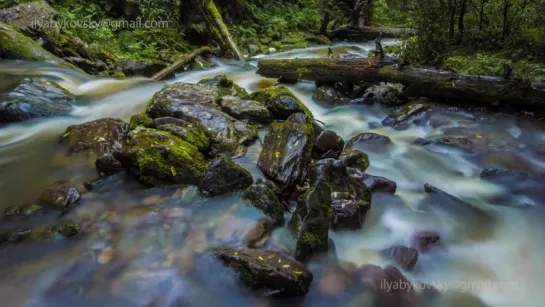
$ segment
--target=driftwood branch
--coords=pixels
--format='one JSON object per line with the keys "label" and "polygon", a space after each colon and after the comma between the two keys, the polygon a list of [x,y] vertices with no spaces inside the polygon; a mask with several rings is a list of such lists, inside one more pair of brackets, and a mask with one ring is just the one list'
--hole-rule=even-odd
{"label": "driftwood branch", "polygon": [[172,74],[178,70],[181,67],[189,63],[195,59],[199,55],[207,53],[212,51],[211,47],[205,46],[199,48],[188,54],[184,54],[175,62],[169,66],[152,76],[152,80],[159,81]]}
{"label": "driftwood branch", "polygon": [[454,104],[467,104],[485,106],[508,106],[518,110],[541,111],[545,110],[545,83],[532,83],[526,80],[508,79],[501,77],[463,75],[452,72],[438,71],[399,65],[392,65],[391,61],[381,59],[377,57],[368,59],[295,59],[289,60],[267,59],[260,60],[258,66],[258,73],[263,76],[271,78],[283,78],[293,80],[308,80],[323,84],[339,82],[389,82],[405,84],[404,93],[407,97],[426,97],[437,100],[441,100]]}
{"label": "driftwood branch", "polygon": [[239,61],[244,61],[244,59],[232,37],[227,27],[223,21],[223,19],[216,6],[212,0],[200,0],[203,1],[203,9],[208,18],[212,19],[212,22],[209,22],[209,26],[213,28],[213,31],[222,45],[221,48],[228,48]]}

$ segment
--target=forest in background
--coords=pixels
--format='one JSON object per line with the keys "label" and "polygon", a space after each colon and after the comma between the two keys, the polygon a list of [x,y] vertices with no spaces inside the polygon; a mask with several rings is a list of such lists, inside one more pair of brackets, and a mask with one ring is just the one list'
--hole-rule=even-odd
{"label": "forest in background", "polygon": [[[413,33],[399,38],[399,44],[388,48],[387,52],[397,56],[414,65],[425,65],[463,73],[489,75],[502,75],[504,63],[513,67],[513,76],[545,81],[545,21],[541,15],[545,0],[306,0],[220,0],[214,2],[234,38],[243,52],[250,55],[291,48],[302,48],[314,43],[327,43],[337,40],[334,30],[345,25],[352,27],[368,26],[406,28],[414,29]],[[67,21],[96,20],[160,20],[169,22],[169,26],[160,28],[118,29],[105,25],[95,29],[81,28],[66,28],[61,31],[79,38],[90,44],[98,44],[105,47],[118,57],[127,59],[163,62],[172,62],[182,53],[186,53],[202,45],[216,45],[220,43],[212,35],[201,10],[200,0],[126,0],[122,1],[106,0],[53,0],[48,2],[58,13],[56,19]],[[9,0],[0,5],[1,9],[29,1]]]}

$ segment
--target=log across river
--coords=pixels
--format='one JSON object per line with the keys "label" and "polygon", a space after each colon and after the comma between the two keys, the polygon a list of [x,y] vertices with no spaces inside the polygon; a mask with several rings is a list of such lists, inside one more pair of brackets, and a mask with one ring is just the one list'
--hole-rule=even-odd
{"label": "log across river", "polygon": [[532,83],[526,80],[506,79],[500,77],[463,75],[452,72],[432,70],[400,65],[387,60],[381,60],[377,58],[364,59],[358,58],[350,58],[346,59],[264,59],[259,61],[257,73],[263,76],[273,78],[282,78],[286,80],[300,80],[315,81],[322,84],[341,82],[387,82],[405,84],[404,93],[407,97],[424,97],[458,104],[462,103],[477,106],[505,106],[519,110],[540,111],[545,110],[545,92],[541,83]]}

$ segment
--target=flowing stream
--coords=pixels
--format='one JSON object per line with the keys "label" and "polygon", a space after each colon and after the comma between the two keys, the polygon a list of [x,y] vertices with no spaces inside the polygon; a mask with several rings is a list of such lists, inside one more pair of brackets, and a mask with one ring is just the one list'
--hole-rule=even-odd
{"label": "flowing stream", "polygon": [[[414,272],[403,272],[410,281],[431,283],[441,294],[436,306],[543,306],[545,294],[541,289],[545,283],[545,243],[541,236],[545,229],[543,182],[533,181],[522,186],[517,181],[501,185],[482,180],[479,175],[484,168],[506,168],[539,176],[545,171],[545,123],[529,118],[506,114],[435,107],[427,118],[400,132],[379,124],[393,110],[380,105],[350,105],[335,107],[320,106],[313,101],[314,83],[301,82],[290,87],[327,129],[335,131],[347,141],[361,132],[372,132],[388,136],[394,144],[387,150],[369,151],[371,166],[367,172],[396,181],[398,187],[395,196],[375,196],[363,230],[353,232],[331,232],[339,259],[359,266],[365,264],[388,265],[388,261],[380,257],[378,251],[392,246],[409,244],[412,236],[419,231],[433,231],[441,234],[441,250],[421,255]],[[358,289],[343,292],[343,281],[325,276],[316,260],[308,266],[315,274],[310,292],[302,299],[269,300],[255,296],[237,287],[232,276],[206,263],[206,258],[197,256],[210,248],[225,244],[248,229],[260,216],[259,212],[244,207],[239,194],[210,199],[201,198],[194,187],[175,187],[171,189],[145,189],[129,181],[121,185],[111,193],[86,193],[77,208],[60,219],[85,224],[85,234],[73,240],[57,240],[3,248],[0,252],[0,294],[3,306],[322,306],[363,306]],[[82,183],[97,176],[92,160],[86,157],[67,157],[58,140],[68,126],[106,117],[128,120],[131,115],[143,111],[148,100],[165,85],[142,78],[119,81],[108,79],[92,79],[77,72],[43,63],[0,63],[0,71],[16,76],[41,76],[56,82],[78,96],[78,105],[72,116],[14,124],[0,129],[0,210],[15,204],[33,202],[44,188],[59,179],[70,179],[84,192]],[[216,67],[204,70],[183,72],[166,83],[183,82],[194,83],[223,73],[250,92],[274,83],[255,74],[256,59],[245,66],[233,61],[215,60]],[[471,152],[440,146],[424,147],[412,144],[415,139],[470,135],[485,139],[486,148]],[[327,57],[327,47],[316,47],[279,53],[264,57],[284,58]],[[458,206],[429,196],[423,191],[426,182],[472,205]],[[334,52],[364,57],[374,46],[370,44],[335,44]],[[262,175],[255,165],[260,151],[259,142],[249,149],[246,157],[235,160],[258,177]],[[272,241],[290,245],[284,228],[273,232]],[[59,217],[46,215],[37,224],[58,222]],[[22,227],[17,223],[0,222],[2,230]],[[473,213],[476,208],[490,217],[484,221]]]}

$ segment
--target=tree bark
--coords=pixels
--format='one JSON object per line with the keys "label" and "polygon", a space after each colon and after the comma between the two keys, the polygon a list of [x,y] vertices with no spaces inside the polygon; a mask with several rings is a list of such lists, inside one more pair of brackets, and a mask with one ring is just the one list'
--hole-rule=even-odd
{"label": "tree bark", "polygon": [[459,19],[458,24],[458,28],[459,32],[457,40],[457,44],[461,44],[463,39],[465,29],[465,25],[464,23],[465,17],[467,10],[467,0],[460,0],[462,1],[460,11]]}
{"label": "tree bark", "polygon": [[169,66],[152,76],[151,79],[156,80],[154,81],[159,81],[170,75],[174,73],[181,67],[193,61],[195,57],[202,54],[207,53],[212,51],[211,47],[205,46],[201,47],[186,55],[182,55],[178,60]]}
{"label": "tree bark", "polygon": [[222,46],[220,47],[230,49],[234,56],[241,61],[245,61],[241,54],[228,29],[224,23],[222,17],[213,1],[214,0],[202,0],[203,4],[202,6],[205,13],[208,17],[207,19],[212,19],[209,25],[219,41]]}
{"label": "tree bark", "polygon": [[406,34],[412,33],[415,31],[411,29],[397,28],[391,28],[373,27],[365,26],[361,28],[354,28],[349,25],[345,25],[338,28],[331,32],[329,36],[340,39],[345,39],[353,41],[372,40],[376,39],[377,36],[382,35],[381,38],[393,38],[402,36]]}
{"label": "tree bark", "polygon": [[265,77],[276,78],[283,78],[289,80],[306,80],[324,84],[338,82],[391,82],[405,84],[404,92],[407,97],[427,97],[431,99],[440,100],[456,104],[470,103],[474,105],[493,106],[505,106],[532,111],[537,110],[545,110],[545,97],[544,84],[512,79],[507,80],[500,77],[462,75],[451,72],[445,72],[395,65],[391,61],[373,58],[369,59],[298,59],[288,60],[266,59],[259,61],[257,73]]}
{"label": "tree bark", "polygon": [[456,6],[456,0],[449,0],[449,12],[450,16],[449,31],[449,36],[451,40],[451,42],[454,38],[455,26]]}

